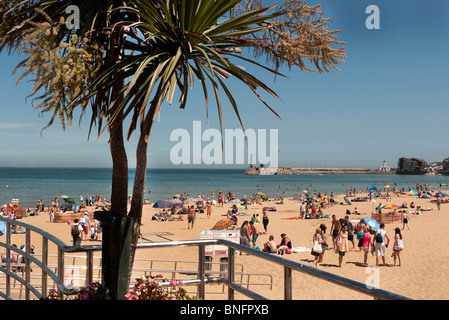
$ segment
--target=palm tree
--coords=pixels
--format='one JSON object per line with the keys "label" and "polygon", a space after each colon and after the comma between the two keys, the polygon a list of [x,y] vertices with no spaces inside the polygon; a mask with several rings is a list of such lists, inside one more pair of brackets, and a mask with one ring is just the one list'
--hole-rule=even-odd
{"label": "palm tree", "polygon": [[[232,78],[239,80],[246,86],[277,116],[276,112],[264,101],[258,89],[277,97],[270,87],[238,65],[240,63],[268,70],[278,76],[282,75],[277,71],[282,64],[307,70],[327,71],[335,68],[344,56],[344,48],[331,48],[342,43],[336,40],[335,31],[329,31],[328,19],[322,17],[320,6],[307,7],[304,0],[288,0],[278,8],[262,6],[259,0],[171,0],[85,1],[81,0],[41,1],[27,1],[14,0],[0,6],[0,49],[21,50],[29,57],[20,65],[26,68],[25,75],[35,74],[36,92],[43,88],[45,93],[37,98],[43,100],[38,107],[44,112],[53,112],[50,124],[59,116],[61,123],[70,122],[76,109],[81,109],[83,114],[91,110],[91,129],[97,125],[99,135],[107,129],[110,135],[110,146],[113,163],[112,200],[111,216],[124,218],[118,222],[110,220],[110,235],[104,239],[103,264],[110,266],[104,279],[113,299],[120,298],[126,288],[129,275],[119,284],[122,266],[130,273],[140,229],[147,162],[148,141],[156,115],[160,112],[165,100],[171,104],[179,89],[179,108],[186,108],[189,91],[197,80],[202,87],[206,106],[209,102],[209,90],[212,88],[222,128],[222,111],[219,90],[223,91],[242,125],[237,102],[224,82]],[[126,207],[128,167],[123,137],[123,119],[131,119],[126,135],[127,139],[139,128],[139,138],[136,153],[137,160],[131,209],[128,215]],[[68,32],[60,26],[67,5],[76,5],[80,8],[82,25],[79,30]],[[63,72],[63,66],[75,62],[72,67],[88,65],[92,68],[80,68],[75,81],[61,77],[51,78],[52,72]],[[257,57],[265,56],[275,67],[269,68],[243,54],[241,49],[253,51]],[[67,57],[60,61],[53,57]],[[123,250],[130,246],[131,252]],[[303,60],[310,61],[310,67]]]}

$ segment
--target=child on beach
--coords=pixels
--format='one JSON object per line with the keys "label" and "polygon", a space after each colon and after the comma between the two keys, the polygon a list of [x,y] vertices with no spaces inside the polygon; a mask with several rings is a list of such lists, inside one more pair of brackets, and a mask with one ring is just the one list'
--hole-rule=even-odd
{"label": "child on beach", "polygon": [[403,249],[403,245],[401,232],[399,228],[397,228],[399,227],[395,228],[395,239],[392,256],[394,257],[394,266],[396,266],[396,261],[398,258],[399,265],[398,263],[399,268],[401,266],[401,262],[400,253]]}
{"label": "child on beach", "polygon": [[91,231],[90,239],[91,241],[96,240],[97,240],[96,237],[96,226],[92,224],[91,226],[90,224],[90,233]]}

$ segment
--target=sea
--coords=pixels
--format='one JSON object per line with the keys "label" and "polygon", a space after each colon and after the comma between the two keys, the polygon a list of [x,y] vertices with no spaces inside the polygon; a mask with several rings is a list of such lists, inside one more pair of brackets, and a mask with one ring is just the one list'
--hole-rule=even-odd
{"label": "sea", "polygon": [[[281,196],[286,197],[291,197],[298,193],[308,192],[313,193],[319,192],[341,194],[352,188],[357,192],[361,190],[366,191],[373,185],[382,190],[386,184],[390,184],[390,191],[394,187],[406,191],[416,188],[417,184],[429,185],[435,189],[447,190],[449,181],[449,176],[431,175],[361,174],[313,174],[293,175],[244,175],[245,169],[154,169],[147,170],[145,197],[152,203],[158,200],[173,198],[175,194],[186,194],[190,197],[196,197],[203,194],[212,198],[212,192],[217,200],[217,191],[232,192],[239,198],[262,192],[270,198]],[[12,199],[18,199],[20,207],[35,207],[40,199],[48,206],[53,199],[63,196],[69,196],[79,203],[80,197],[101,195],[102,199],[110,200],[111,189],[112,169],[108,168],[12,168],[0,168],[0,205],[12,203]],[[131,196],[135,170],[130,168],[129,176],[128,192]],[[151,193],[147,194],[150,187]]]}

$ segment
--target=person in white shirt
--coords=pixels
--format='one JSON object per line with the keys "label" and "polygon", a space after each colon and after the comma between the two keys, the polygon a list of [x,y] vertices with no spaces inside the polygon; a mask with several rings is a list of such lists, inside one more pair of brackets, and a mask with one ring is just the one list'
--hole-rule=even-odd
{"label": "person in white shirt", "polygon": [[[376,231],[375,235],[373,238],[372,244],[375,248],[376,260],[376,266],[379,267],[379,257],[383,257],[382,258],[383,265],[386,265],[385,258],[385,253],[390,241],[384,229],[385,226],[383,222],[380,225],[380,229]],[[384,241],[386,240],[387,242]]]}

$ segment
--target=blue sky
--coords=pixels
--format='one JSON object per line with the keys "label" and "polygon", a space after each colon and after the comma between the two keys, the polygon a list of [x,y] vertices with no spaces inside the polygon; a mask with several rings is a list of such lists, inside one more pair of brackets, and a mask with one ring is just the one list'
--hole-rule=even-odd
{"label": "blue sky", "polygon": [[[309,3],[323,3],[325,15],[334,17],[331,29],[342,29],[338,39],[347,42],[347,57],[339,70],[328,73],[312,73],[305,71],[282,69],[287,78],[278,78],[256,69],[250,71],[259,76],[276,91],[282,101],[263,96],[283,119],[276,118],[250,91],[234,81],[229,84],[238,102],[245,128],[262,129],[278,129],[279,141],[279,166],[310,167],[354,167],[375,168],[385,160],[394,167],[401,156],[420,157],[428,161],[440,161],[449,156],[449,144],[446,131],[449,114],[448,102],[449,46],[449,1],[435,0],[427,2],[412,0],[324,0],[316,0]],[[64,132],[57,123],[40,134],[50,115],[39,116],[30,101],[24,103],[33,85],[24,81],[15,87],[17,76],[10,76],[20,58],[2,53],[0,57],[0,145],[1,151],[0,166],[38,166],[111,167],[107,137],[87,139],[89,122],[87,117],[78,126],[78,119]],[[190,102],[184,111],[175,105],[165,105],[151,135],[149,150],[149,168],[170,167],[170,150],[177,142],[170,142],[170,133],[177,128],[183,128],[192,133],[192,121],[201,121],[203,128],[219,128],[215,103],[212,99],[209,105],[209,122],[205,115],[205,106],[200,87],[197,81]],[[365,21],[369,15],[364,12],[368,5],[377,5],[380,10],[380,30],[367,30]],[[223,94],[224,128],[235,129],[240,127],[231,107]],[[128,144],[129,167],[135,166],[134,151],[137,142],[133,138]],[[270,4],[278,1],[266,1]]]}

